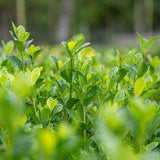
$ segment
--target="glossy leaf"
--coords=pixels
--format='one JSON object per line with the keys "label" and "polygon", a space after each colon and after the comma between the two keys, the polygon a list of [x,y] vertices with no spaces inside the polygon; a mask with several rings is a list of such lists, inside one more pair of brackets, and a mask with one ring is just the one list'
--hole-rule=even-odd
{"label": "glossy leaf", "polygon": [[11,56],[9,56],[10,61],[20,68],[22,71],[23,69],[21,60],[17,57],[13,55]]}
{"label": "glossy leaf", "polygon": [[22,42],[18,40],[15,40],[14,42],[17,48],[20,52],[23,52],[24,50],[24,46]]}
{"label": "glossy leaf", "polygon": [[58,71],[58,62],[57,58],[53,55],[49,55],[49,57],[52,62],[55,66]]}
{"label": "glossy leaf", "polygon": [[134,85],[134,91],[136,96],[139,96],[143,91],[146,85],[146,84],[143,78],[138,78],[140,79],[137,79]]}
{"label": "glossy leaf", "polygon": [[57,99],[52,99],[50,96],[47,100],[47,104],[51,112],[52,112],[54,108],[58,103]]}
{"label": "glossy leaf", "polygon": [[66,106],[67,108],[72,109],[73,107],[79,100],[75,98],[71,98],[67,101]]}
{"label": "glossy leaf", "polygon": [[154,37],[150,39],[147,43],[145,49],[146,52],[150,51],[149,50],[152,46],[158,39],[160,37]]}
{"label": "glossy leaf", "polygon": [[72,69],[70,68],[66,69],[61,70],[60,75],[61,73],[61,75],[67,82],[72,83],[73,81],[73,77],[74,73]]}

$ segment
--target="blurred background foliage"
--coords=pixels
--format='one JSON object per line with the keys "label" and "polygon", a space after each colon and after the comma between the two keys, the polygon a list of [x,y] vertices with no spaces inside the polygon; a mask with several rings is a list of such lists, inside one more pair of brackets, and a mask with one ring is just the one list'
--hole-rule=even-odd
{"label": "blurred background foliage", "polygon": [[121,44],[125,45],[125,43],[129,44],[134,42],[135,38],[135,33],[138,32],[149,35],[155,34],[157,35],[159,31],[160,21],[160,9],[159,11],[160,4],[159,0],[103,0],[45,0],[0,0],[0,39],[7,40],[9,39],[9,34],[8,32],[11,28],[11,21],[14,21],[18,25],[24,25],[38,43],[47,43],[54,44],[66,39],[77,33],[82,33],[86,35],[87,39],[93,43],[108,43]]}

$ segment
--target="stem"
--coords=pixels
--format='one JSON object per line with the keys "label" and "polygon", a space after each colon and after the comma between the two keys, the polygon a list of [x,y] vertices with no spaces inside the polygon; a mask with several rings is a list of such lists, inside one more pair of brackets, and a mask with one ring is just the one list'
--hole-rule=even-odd
{"label": "stem", "polygon": [[51,117],[49,117],[49,123],[48,124],[50,130]]}
{"label": "stem", "polygon": [[[74,64],[74,60],[72,56],[70,56],[71,70],[72,73],[73,66]],[[72,87],[73,85],[71,81],[70,86],[70,93],[69,98],[72,98],[72,91],[73,93],[72,89],[74,89]],[[69,114],[67,112],[66,117],[68,123],[69,120]]]}
{"label": "stem", "polygon": [[72,98],[72,83],[70,83],[70,98]]}
{"label": "stem", "polygon": [[[72,71],[74,63],[74,61],[73,57],[70,57],[71,67],[71,71]],[[72,81],[70,84],[70,98],[72,98]]]}
{"label": "stem", "polygon": [[4,126],[0,126],[0,129],[5,139],[6,143],[6,148],[7,146],[6,150],[9,151],[11,147],[11,143],[10,138],[8,133],[6,133],[6,132],[3,127]]}
{"label": "stem", "polygon": [[24,72],[24,63],[23,52],[21,52],[22,65],[22,68]]}
{"label": "stem", "polygon": [[[83,107],[83,119],[85,125],[86,123],[86,109],[84,105]],[[84,133],[84,148],[86,151],[86,131],[85,129],[83,135]]]}
{"label": "stem", "polygon": [[33,99],[34,112],[35,112],[36,117],[38,117],[37,114],[36,109],[35,100]]}

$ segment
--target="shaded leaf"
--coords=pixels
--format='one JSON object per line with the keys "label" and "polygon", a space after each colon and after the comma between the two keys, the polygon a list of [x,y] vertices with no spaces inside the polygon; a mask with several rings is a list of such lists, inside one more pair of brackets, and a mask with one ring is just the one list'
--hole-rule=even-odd
{"label": "shaded leaf", "polygon": [[14,42],[17,48],[20,52],[23,52],[24,51],[24,47],[22,42],[18,40],[15,40]]}
{"label": "shaded leaf", "polygon": [[22,64],[21,60],[17,57],[13,55],[9,56],[10,61],[16,65],[22,70],[23,70]]}
{"label": "shaded leaf", "polygon": [[146,92],[141,96],[145,99],[146,99],[152,96],[158,92],[156,89],[151,89],[153,90],[147,90],[147,92]]}
{"label": "shaded leaf", "polygon": [[138,64],[138,77],[141,77],[147,72],[148,68],[146,64],[142,58]]}
{"label": "shaded leaf", "polygon": [[71,98],[67,101],[66,106],[66,107],[70,109],[73,108],[73,107],[79,100],[75,98]]}
{"label": "shaded leaf", "polygon": [[57,58],[53,55],[49,55],[49,58],[55,66],[58,71],[58,62]]}

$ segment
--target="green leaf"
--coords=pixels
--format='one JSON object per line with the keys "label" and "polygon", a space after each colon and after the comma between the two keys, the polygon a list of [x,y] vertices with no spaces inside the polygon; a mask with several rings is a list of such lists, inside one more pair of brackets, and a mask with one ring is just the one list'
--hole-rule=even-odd
{"label": "green leaf", "polygon": [[146,64],[142,58],[138,64],[138,77],[141,77],[147,72],[148,68]]}
{"label": "green leaf", "polygon": [[66,106],[67,108],[71,109],[79,100],[75,98],[71,98],[67,101]]}
{"label": "green leaf", "polygon": [[17,57],[13,55],[9,56],[10,61],[16,65],[22,70],[23,70],[22,64],[21,60]]}
{"label": "green leaf", "polygon": [[19,39],[24,32],[25,34],[25,28],[21,25],[20,24],[17,28],[17,32],[18,30],[17,34],[18,32],[17,36]]}
{"label": "green leaf", "polygon": [[77,41],[73,48],[73,51],[76,51],[78,48],[79,50],[79,48],[82,44],[84,41],[84,39],[81,39]]}
{"label": "green leaf", "polygon": [[85,82],[86,84],[86,79],[84,75],[83,77],[83,74],[79,71],[75,71],[74,74],[74,80],[77,80],[75,81],[81,83],[78,85],[84,85]]}
{"label": "green leaf", "polygon": [[146,45],[145,52],[147,53],[152,46],[156,41],[156,39],[157,41],[159,37],[154,37],[152,38],[148,41]]}
{"label": "green leaf", "polygon": [[49,55],[49,58],[55,66],[58,71],[58,62],[57,58],[53,55]]}
{"label": "green leaf", "polygon": [[33,61],[35,61],[37,57],[41,52],[43,49],[38,49],[40,50],[35,51],[32,58],[33,58]]}
{"label": "green leaf", "polygon": [[18,40],[17,39],[14,35],[12,31],[9,31],[10,34],[14,40]]}
{"label": "green leaf", "polygon": [[146,91],[143,95],[142,93],[142,98],[145,99],[149,98],[158,92],[156,89],[151,89],[153,90],[147,90],[147,93]]}
{"label": "green leaf", "polygon": [[29,46],[33,41],[33,39],[26,41],[25,44],[25,48]]}
{"label": "green leaf", "polygon": [[74,73],[72,69],[70,68],[66,69],[63,69],[60,73],[61,75],[67,82],[72,83],[73,81],[73,77]]}
{"label": "green leaf", "polygon": [[22,42],[18,40],[15,40],[14,42],[17,48],[20,52],[23,52],[24,51],[24,47]]}
{"label": "green leaf", "polygon": [[66,108],[66,110],[70,117],[74,120],[78,120],[79,118],[77,114],[74,110],[69,110],[71,109]]}
{"label": "green leaf", "polygon": [[128,71],[127,69],[121,68],[118,73],[117,78],[117,83],[121,83],[119,82],[124,78]]}
{"label": "green leaf", "polygon": [[109,71],[108,73],[110,77],[113,77],[118,71],[118,67],[112,67]]}
{"label": "green leaf", "polygon": [[32,63],[30,59],[27,59],[25,62],[25,66],[27,66],[27,65]]}
{"label": "green leaf", "polygon": [[84,103],[85,106],[89,105],[94,99],[94,98],[97,94],[98,87],[96,85],[92,85],[94,86],[91,86],[87,89],[86,98],[85,98],[83,103]]}
{"label": "green leaf", "polygon": [[29,53],[27,48],[26,47],[25,51],[27,55],[31,62],[32,62],[32,57]]}
{"label": "green leaf", "polygon": [[63,46],[67,51],[70,57],[72,56],[67,42],[63,41],[62,40],[62,44]]}
{"label": "green leaf", "polygon": [[154,142],[150,143],[148,146],[147,144],[147,148],[148,150],[146,151],[150,152],[158,146],[160,144],[157,142]]}
{"label": "green leaf", "polygon": [[47,104],[51,112],[52,112],[54,108],[58,103],[57,99],[54,99],[53,101],[52,97],[49,97],[47,100]]}
{"label": "green leaf", "polygon": [[63,109],[63,108],[62,104],[58,104],[54,107],[52,116],[53,116],[62,111]]}
{"label": "green leaf", "polygon": [[116,50],[117,54],[117,62],[118,68],[120,68],[122,64],[122,58],[120,53],[119,50]]}
{"label": "green leaf", "polygon": [[2,43],[2,44],[5,50],[5,51],[7,54],[8,55],[13,51],[14,45],[13,41],[11,41],[13,40],[9,41],[5,44],[3,40]]}
{"label": "green leaf", "polygon": [[41,68],[37,67],[36,68],[35,67],[31,73],[31,77],[32,83],[31,83],[33,87],[34,85],[38,79],[40,75],[40,69]]}
{"label": "green leaf", "polygon": [[50,110],[47,108],[43,108],[40,114],[41,116],[41,120],[43,121],[47,118],[48,118],[50,114]]}
{"label": "green leaf", "polygon": [[145,51],[145,42],[142,36],[137,32],[139,38],[140,46],[142,53],[143,55]]}
{"label": "green leaf", "polygon": [[159,66],[160,66],[160,60],[158,56],[155,56],[151,61],[151,65],[155,68]]}
{"label": "green leaf", "polygon": [[36,90],[37,89],[40,88],[44,83],[44,79],[46,78],[42,77],[40,78],[36,81],[36,82],[34,86]]}
{"label": "green leaf", "polygon": [[88,42],[86,43],[85,43],[79,48],[77,50],[75,54],[78,54],[81,50],[91,44]]}
{"label": "green leaf", "polygon": [[18,30],[12,21],[12,26],[14,31],[17,37],[18,34]]}
{"label": "green leaf", "polygon": [[118,91],[115,96],[114,101],[115,102],[123,101],[126,97],[125,95],[125,91],[123,90],[119,91]]}
{"label": "green leaf", "polygon": [[134,85],[134,91],[136,96],[139,96],[143,91],[146,85],[146,84],[143,78],[139,78],[139,80],[138,78]]}

